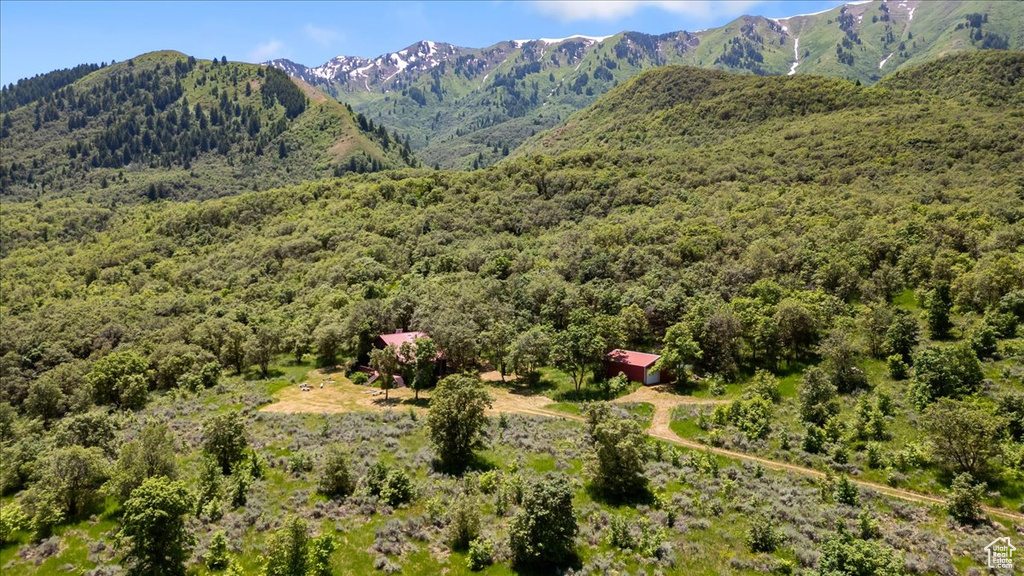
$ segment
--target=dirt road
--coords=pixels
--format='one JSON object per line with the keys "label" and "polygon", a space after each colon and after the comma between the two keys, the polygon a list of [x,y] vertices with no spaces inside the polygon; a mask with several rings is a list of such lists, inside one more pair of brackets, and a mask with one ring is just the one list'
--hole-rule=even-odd
{"label": "dirt road", "polygon": [[[354,385],[341,373],[327,374],[312,370],[306,379],[312,390],[302,391],[297,384],[277,392],[277,402],[263,407],[261,411],[287,413],[338,413],[351,411],[405,409],[425,411],[429,397],[429,392],[420,393],[420,402],[413,402],[414,392],[408,388],[393,389],[389,393],[390,400],[385,401],[383,393],[374,388]],[[641,388],[626,396],[616,399],[614,403],[646,402],[654,406],[652,422],[647,432],[650,436],[685,448],[706,451],[733,459],[756,463],[766,468],[786,471],[822,479],[826,475],[820,470],[769,459],[746,453],[711,446],[679,437],[670,428],[672,410],[678,405],[719,404],[727,401],[698,398],[676,394],[660,386]],[[544,395],[492,386],[489,391],[494,399],[489,416],[505,412],[583,421],[581,416],[546,408],[555,401]],[[853,483],[891,497],[927,504],[945,504],[943,498],[873,482],[851,478]],[[1024,514],[996,507],[984,506],[985,513],[1024,524]]]}

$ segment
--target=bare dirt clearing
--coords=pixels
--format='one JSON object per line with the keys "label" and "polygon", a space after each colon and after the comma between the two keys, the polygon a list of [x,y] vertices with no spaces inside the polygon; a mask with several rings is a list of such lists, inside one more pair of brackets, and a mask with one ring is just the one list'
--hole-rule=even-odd
{"label": "bare dirt clearing", "polygon": [[[309,371],[304,383],[312,387],[307,391],[302,390],[301,383],[288,386],[275,393],[275,402],[260,409],[265,412],[288,413],[339,413],[355,411],[376,411],[412,408],[417,411],[426,411],[430,396],[430,391],[421,392],[417,401],[413,390],[407,387],[391,389],[386,400],[383,391],[376,387],[355,385],[342,372],[326,373],[320,370]],[[494,415],[504,412],[551,416],[548,412],[539,410],[555,401],[546,396],[523,390],[489,387],[489,391],[493,399],[493,405],[487,414]]]}

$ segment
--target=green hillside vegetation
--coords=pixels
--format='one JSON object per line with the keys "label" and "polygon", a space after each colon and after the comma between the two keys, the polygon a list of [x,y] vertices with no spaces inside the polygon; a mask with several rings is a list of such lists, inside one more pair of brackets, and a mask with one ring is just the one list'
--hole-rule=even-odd
{"label": "green hillside vegetation", "polygon": [[[197,538],[181,563],[202,574],[233,564],[246,574],[296,558],[317,558],[337,573],[532,573],[566,565],[583,572],[925,574],[962,572],[985,565],[984,545],[1011,532],[1024,498],[1024,152],[1019,52],[987,51],[948,57],[867,87],[842,79],[798,75],[774,78],[672,66],[644,72],[498,165],[466,173],[408,169],[356,174],[203,201],[102,204],[85,195],[4,200],[0,233],[0,440],[5,574],[55,573],[64,565],[96,567],[125,562],[125,543],[111,549],[115,534],[137,530],[138,510],[162,505]],[[517,415],[483,419],[484,436],[463,438],[474,457],[464,470],[448,469],[431,420],[469,412],[413,401],[385,414],[274,414],[257,411],[318,364],[354,375],[376,335],[398,329],[426,330],[457,375],[425,396],[481,399],[477,373],[505,365],[519,377],[490,392],[549,393],[584,423]],[[584,403],[622,393],[603,377],[599,358],[615,347],[664,353],[679,378],[675,391],[728,402],[720,407],[677,411],[672,425],[683,437],[829,472],[822,478],[776,471],[648,439],[628,412]],[[849,480],[865,478],[924,492],[949,505],[895,500]],[[79,492],[60,482],[69,468],[82,471]],[[949,422],[971,434],[951,435]]]}
{"label": "green hillside vegetation", "polygon": [[270,187],[352,171],[370,171],[412,163],[410,151],[383,130],[358,127],[350,110],[310,89],[310,95],[279,70],[222,61],[201,61],[174,52],[157,52],[104,68],[59,88],[67,74],[57,72],[50,91],[32,92],[39,98],[4,114],[2,121],[4,158],[0,166],[0,187],[5,198],[23,200],[88,191],[122,199],[205,198]]}
{"label": "green hillside vegetation", "polygon": [[[360,112],[406,135],[424,164],[449,169],[473,169],[498,163],[525,140],[563,122],[572,113],[591,105],[598,97],[644,70],[665,65],[683,65],[755,75],[781,76],[790,73],[837,77],[869,85],[891,74],[946,55],[990,49],[1024,49],[1024,3],[987,0],[871,2],[841,6],[816,15],[774,19],[745,15],[722,27],[695,32],[675,32],[658,35],[624,32],[598,42],[578,37],[558,41],[504,42],[480,49],[449,46],[430,56],[443,59],[430,69],[411,68],[374,76],[341,76],[333,81],[307,73],[303,77]],[[288,62],[289,69],[302,75],[303,66]],[[401,52],[423,47],[421,42]]]}

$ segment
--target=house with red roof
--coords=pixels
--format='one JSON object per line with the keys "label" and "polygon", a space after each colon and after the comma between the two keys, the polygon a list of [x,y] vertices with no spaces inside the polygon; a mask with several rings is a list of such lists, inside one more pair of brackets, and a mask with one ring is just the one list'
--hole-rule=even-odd
{"label": "house with red roof", "polygon": [[421,331],[404,331],[400,329],[395,332],[390,334],[381,334],[375,340],[375,347],[380,348],[384,348],[388,346],[393,346],[397,349],[400,349],[402,345],[407,342],[414,343],[416,339],[427,337],[429,336]]}
{"label": "house with red roof", "polygon": [[660,355],[626,350],[616,349],[607,354],[604,361],[607,377],[615,377],[621,372],[631,381],[647,385],[657,384],[662,381],[660,372],[654,369],[655,363],[660,359]]}
{"label": "house with red roof", "polygon": [[[430,337],[427,333],[420,331],[404,331],[400,329],[395,332],[388,334],[382,334],[376,337],[373,344],[375,348],[382,349],[392,345],[397,350],[401,350],[402,346],[408,342],[412,346],[412,354],[402,359],[405,363],[411,363],[415,361],[415,346],[417,340]],[[446,370],[446,361],[443,351],[438,350],[434,360],[438,374],[443,374]]]}

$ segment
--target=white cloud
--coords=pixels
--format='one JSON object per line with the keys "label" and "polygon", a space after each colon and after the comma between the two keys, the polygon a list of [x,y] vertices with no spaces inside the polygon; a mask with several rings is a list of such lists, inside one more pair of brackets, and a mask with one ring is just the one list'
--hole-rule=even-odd
{"label": "white cloud", "polygon": [[652,8],[683,16],[698,18],[709,18],[716,15],[739,16],[759,4],[764,0],[744,0],[728,2],[718,2],[707,0],[680,1],[676,0],[578,0],[540,0],[533,3],[538,11],[566,22],[580,20],[614,20],[632,15],[642,9]]}
{"label": "white cloud", "polygon": [[322,47],[328,47],[336,42],[341,38],[341,34],[335,30],[316,26],[312,24],[305,24],[304,31],[307,37],[315,43]]}
{"label": "white cloud", "polygon": [[271,39],[270,41],[258,44],[249,55],[249,61],[257,63],[266,61],[276,57],[280,57],[285,47],[284,43],[275,39]]}

